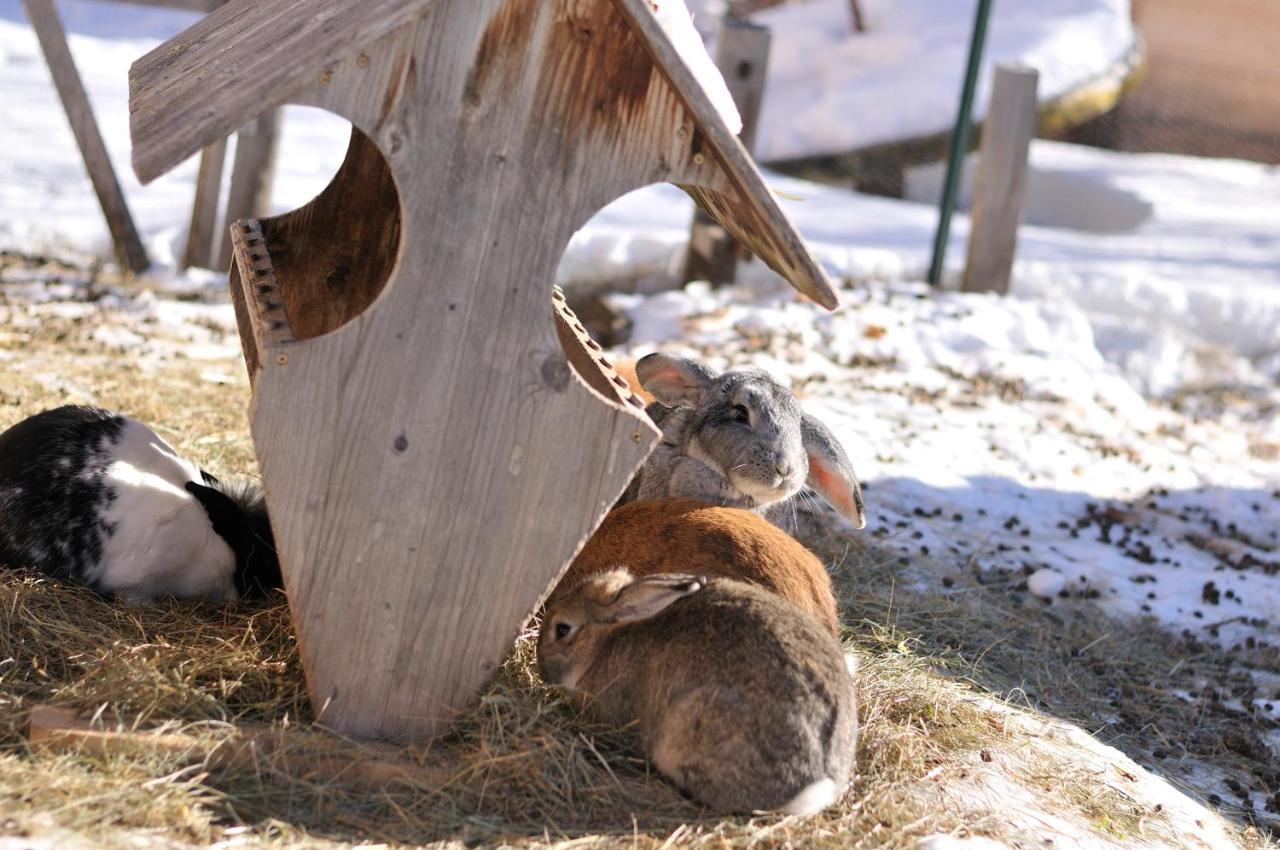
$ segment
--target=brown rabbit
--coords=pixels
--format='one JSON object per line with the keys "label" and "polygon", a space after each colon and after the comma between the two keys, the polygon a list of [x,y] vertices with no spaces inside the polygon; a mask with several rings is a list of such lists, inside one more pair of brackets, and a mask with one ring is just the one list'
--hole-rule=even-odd
{"label": "brown rabbit", "polygon": [[635,723],[644,752],[662,774],[697,800],[722,813],[777,809],[790,814],[810,814],[831,805],[846,787],[854,764],[857,726],[855,685],[838,643],[810,617],[790,603],[754,585],[730,579],[683,574],[657,574],[634,579],[624,568],[594,575],[548,608],[538,641],[538,661],[545,679],[587,699],[588,707],[604,721],[620,725]]}
{"label": "brown rabbit", "polygon": [[784,597],[816,618],[834,636],[838,636],[839,624],[831,580],[821,562],[808,549],[761,516],[742,509],[723,507],[692,499],[666,498],[633,502],[612,510],[572,563],[550,598],[551,602],[592,575],[624,564],[636,577],[672,571],[719,575],[754,583]]}

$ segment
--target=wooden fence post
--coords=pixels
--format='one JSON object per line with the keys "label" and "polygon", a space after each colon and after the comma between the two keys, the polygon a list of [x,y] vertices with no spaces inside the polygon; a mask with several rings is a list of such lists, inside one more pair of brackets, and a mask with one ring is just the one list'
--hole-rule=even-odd
{"label": "wooden fence post", "polygon": [[107,222],[118,260],[133,273],[140,273],[148,267],[149,261],[130,213],[123,192],[117,179],[82,82],[78,74],[66,40],[65,32],[52,0],[23,0],[23,6],[36,34],[86,168]]}
{"label": "wooden fence post", "polygon": [[976,174],[966,266],[962,289],[969,292],[988,291],[1008,293],[1017,239],[1017,231],[1023,217],[1029,145],[1035,133],[1038,71],[1024,66],[1003,64],[997,65],[988,116],[983,129],[979,166]]}
{"label": "wooden fence post", "polygon": [[230,266],[232,245],[228,230],[238,220],[268,216],[271,212],[271,195],[281,112],[277,109],[261,115],[243,127],[237,134],[236,148],[223,228],[220,233],[217,252],[217,269],[226,271]]}
{"label": "wooden fence post", "polygon": [[211,269],[216,267],[219,230],[217,226],[217,211],[225,160],[226,139],[220,139],[205,148],[201,154],[192,213],[187,242],[182,262],[182,268],[197,266]]}
{"label": "wooden fence post", "polygon": [[865,18],[859,4],[859,0],[849,0],[850,11],[852,27],[855,32],[862,33],[866,31]]}
{"label": "wooden fence post", "polygon": [[[716,61],[744,123],[739,138],[749,152],[753,149],[763,95],[771,36],[768,29],[739,18],[724,17],[718,39]],[[738,243],[702,209],[698,207],[695,211],[682,277],[683,281],[707,280],[715,284],[732,283],[735,273]]]}

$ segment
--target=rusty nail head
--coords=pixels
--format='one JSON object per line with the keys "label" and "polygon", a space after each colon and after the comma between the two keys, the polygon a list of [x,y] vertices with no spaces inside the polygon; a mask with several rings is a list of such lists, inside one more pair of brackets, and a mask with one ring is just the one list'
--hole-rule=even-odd
{"label": "rusty nail head", "polygon": [[699,152],[694,154],[693,159],[694,163],[698,165],[704,164],[706,160],[705,154]]}
{"label": "rusty nail head", "polygon": [[320,80],[321,85],[327,85],[331,83],[332,77],[332,70],[327,70],[322,73]]}
{"label": "rusty nail head", "polygon": [[287,364],[289,359],[288,354],[284,353],[278,354],[276,359],[278,364],[283,366]]}
{"label": "rusty nail head", "polygon": [[360,53],[356,61],[358,67],[362,68],[366,67],[369,63],[369,59],[367,55],[363,53]]}

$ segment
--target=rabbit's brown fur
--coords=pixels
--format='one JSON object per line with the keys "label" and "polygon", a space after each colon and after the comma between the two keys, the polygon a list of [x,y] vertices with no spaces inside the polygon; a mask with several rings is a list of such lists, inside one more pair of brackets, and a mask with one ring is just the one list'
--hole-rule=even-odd
{"label": "rabbit's brown fur", "polygon": [[821,562],[799,542],[760,516],[744,510],[713,505],[699,500],[667,498],[633,502],[613,510],[574,560],[549,600],[556,600],[590,576],[623,565],[635,576],[678,572],[726,576],[757,584],[796,604],[819,621],[833,635],[839,635],[839,621],[830,578]]}
{"label": "rabbit's brown fur", "polygon": [[582,696],[591,712],[609,724],[635,724],[643,748],[658,770],[696,799],[721,812],[765,810],[810,813],[831,804],[847,784],[853,767],[857,728],[855,687],[838,643],[798,607],[756,586],[731,579],[684,574],[654,575],[636,579],[620,568],[593,576],[548,608],[539,639],[538,656],[544,678]]}

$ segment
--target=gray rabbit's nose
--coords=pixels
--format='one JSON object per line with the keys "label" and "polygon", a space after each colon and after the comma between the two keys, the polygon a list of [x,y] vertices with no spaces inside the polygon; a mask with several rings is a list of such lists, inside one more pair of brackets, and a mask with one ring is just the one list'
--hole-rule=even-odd
{"label": "gray rabbit's nose", "polygon": [[785,478],[789,476],[793,469],[791,464],[784,462],[775,463],[775,470],[780,477]]}

